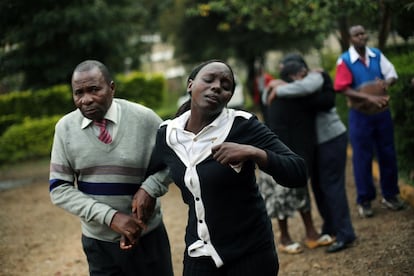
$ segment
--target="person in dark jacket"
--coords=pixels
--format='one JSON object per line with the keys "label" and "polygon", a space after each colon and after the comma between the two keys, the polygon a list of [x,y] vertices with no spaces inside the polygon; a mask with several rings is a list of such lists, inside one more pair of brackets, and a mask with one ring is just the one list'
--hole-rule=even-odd
{"label": "person in dark jacket", "polygon": [[[303,78],[290,83],[281,83],[271,89],[272,93],[275,93],[277,99],[298,99],[302,97],[308,97],[308,104],[313,106],[317,110],[316,119],[316,123],[317,143],[315,151],[315,159],[311,176],[311,184],[316,205],[319,211],[322,221],[321,233],[330,235],[335,237],[335,241],[325,250],[329,253],[337,252],[347,248],[356,238],[355,232],[353,228],[347,199],[345,183],[345,171],[347,155],[347,130],[336,110],[335,103],[335,92],[333,88],[332,80],[328,74],[319,69],[310,72]],[[297,54],[295,55],[290,55],[290,59],[299,61],[307,66],[305,61],[301,55]],[[270,204],[266,203],[269,209]]]}
{"label": "person in dark jacket", "polygon": [[[271,130],[278,135],[285,144],[296,153],[304,158],[306,162],[309,174],[313,171],[316,142],[315,120],[316,116],[316,109],[313,103],[315,95],[310,95],[298,98],[275,97],[275,92],[271,88],[287,82],[290,83],[303,78],[308,74],[308,67],[304,61],[299,60],[290,54],[282,60],[281,64],[280,79],[270,83],[268,88],[269,92],[268,99],[268,125]],[[303,248],[299,242],[295,242],[290,236],[288,224],[288,219],[298,211],[302,218],[305,230],[305,239],[304,244],[310,249],[331,244],[335,240],[327,233],[319,234],[314,225],[311,212],[310,196],[307,187],[293,188],[287,188],[277,184],[270,178],[265,173],[259,172],[259,186],[265,198],[268,214],[272,217],[277,218],[280,230],[279,245],[279,252],[290,254],[295,254],[303,252]]]}

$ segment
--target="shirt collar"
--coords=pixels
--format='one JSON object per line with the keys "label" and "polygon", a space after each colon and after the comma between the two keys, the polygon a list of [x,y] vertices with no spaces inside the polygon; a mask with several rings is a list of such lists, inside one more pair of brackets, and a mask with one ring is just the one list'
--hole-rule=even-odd
{"label": "shirt collar", "polygon": [[[190,116],[192,110],[188,110],[190,111],[187,111],[177,118],[173,120],[172,129],[183,130],[184,130],[186,124]],[[225,122],[229,112],[227,108],[224,108],[223,110],[217,118],[203,129],[220,126],[223,122]],[[203,130],[199,132],[202,134]]]}
{"label": "shirt collar", "polygon": [[[118,104],[116,101],[112,101],[112,103],[110,107],[104,117],[104,119],[106,119],[110,121],[115,124],[118,124],[118,115],[119,109]],[[88,118],[84,117],[83,118],[81,125],[82,130],[83,129],[89,126],[92,122],[92,120]]]}
{"label": "shirt collar", "polygon": [[[351,63],[352,63],[356,62],[359,58],[360,56],[358,52],[356,50],[354,46],[351,46],[349,50]],[[375,57],[376,55],[370,48],[366,47],[365,56],[365,60],[369,60],[369,57]]]}

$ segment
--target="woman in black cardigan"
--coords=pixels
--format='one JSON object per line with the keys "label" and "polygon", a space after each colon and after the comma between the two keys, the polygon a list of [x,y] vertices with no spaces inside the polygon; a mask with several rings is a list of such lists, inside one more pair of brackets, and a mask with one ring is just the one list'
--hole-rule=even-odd
{"label": "woman in black cardigan", "polygon": [[[279,266],[275,247],[271,222],[267,214],[263,199],[260,194],[256,183],[255,170],[256,164],[261,169],[274,177],[278,183],[291,186],[302,186],[306,184],[307,174],[304,160],[293,152],[279,140],[275,134],[248,112],[225,108],[232,96],[235,86],[233,72],[229,65],[221,61],[211,60],[197,66],[189,76],[187,90],[192,98],[180,111],[177,118],[165,122],[159,129],[150,167],[149,174],[166,166],[170,167],[172,179],[181,191],[183,200],[189,207],[185,239],[186,245],[183,276],[215,275],[264,276],[277,275]],[[140,206],[139,195],[135,206]],[[143,194],[148,195],[147,192],[139,191]]]}

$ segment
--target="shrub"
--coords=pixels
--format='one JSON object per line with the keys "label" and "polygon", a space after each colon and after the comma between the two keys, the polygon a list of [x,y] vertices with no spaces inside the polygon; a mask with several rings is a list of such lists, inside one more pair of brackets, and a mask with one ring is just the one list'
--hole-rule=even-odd
{"label": "shrub", "polygon": [[[6,162],[11,163],[27,159],[46,157],[50,155],[51,145],[53,140],[54,126],[60,117],[74,109],[71,90],[69,85],[58,85],[46,89],[38,90],[30,90],[19,92],[13,92],[0,96],[0,165]],[[137,102],[154,109],[161,107],[163,103],[165,88],[165,79],[160,75],[148,75],[138,72],[134,72],[128,75],[121,75],[117,76],[117,88],[116,97],[124,98],[133,101]],[[167,113],[162,115],[166,117]]]}
{"label": "shrub", "polygon": [[159,75],[150,75],[135,71],[129,74],[125,75],[117,75],[115,81],[117,86],[116,91],[116,97],[127,99],[144,105],[153,109],[161,107],[163,102],[165,90],[165,80],[163,76]]}
{"label": "shrub", "polygon": [[22,124],[14,125],[8,128],[0,138],[0,164],[11,163],[22,160],[44,157],[48,156],[50,154],[54,131],[54,126],[61,116],[55,116],[47,118],[35,119],[25,118]]}
{"label": "shrub", "polygon": [[21,123],[23,119],[19,116],[15,114],[10,114],[6,115],[0,115],[0,136],[12,125]]}
{"label": "shrub", "polygon": [[396,150],[397,150],[400,173],[403,177],[407,177],[414,169],[414,157],[413,153],[414,145],[414,88],[411,83],[411,81],[414,77],[414,65],[412,61],[414,58],[414,51],[412,51],[404,54],[398,53],[394,57],[392,54],[389,58],[396,68],[399,78],[396,84],[391,87],[389,93],[391,97],[390,105],[392,110],[395,132]]}
{"label": "shrub", "polygon": [[58,114],[63,114],[68,112],[73,109],[72,94],[69,85],[58,85],[46,89],[38,90],[16,91],[0,96],[0,116],[13,114],[22,118],[29,116],[34,117],[50,116]]}
{"label": "shrub", "polygon": [[26,90],[28,91],[16,91],[5,94],[0,96],[0,111],[1,115],[6,115],[15,114],[24,117],[23,114],[28,113],[26,112],[25,112],[27,105],[28,107],[31,103],[32,91],[30,90]]}
{"label": "shrub", "polygon": [[37,105],[36,110],[33,110],[30,115],[32,117],[36,117],[51,116],[59,114],[65,114],[71,111],[75,108],[73,102],[72,95],[72,91],[69,85],[59,85],[48,88],[40,90],[34,91],[33,96],[33,102]]}
{"label": "shrub", "polygon": [[[0,96],[0,116],[12,114],[20,118],[29,117],[35,118],[60,114],[66,114],[75,108],[73,102],[71,89],[69,85],[57,85],[50,88],[38,90],[16,91],[6,94]],[[116,82],[117,87],[115,96],[137,102],[154,109],[161,107],[164,99],[165,89],[165,80],[163,76],[159,75],[150,75],[135,71],[127,75],[117,75]]]}

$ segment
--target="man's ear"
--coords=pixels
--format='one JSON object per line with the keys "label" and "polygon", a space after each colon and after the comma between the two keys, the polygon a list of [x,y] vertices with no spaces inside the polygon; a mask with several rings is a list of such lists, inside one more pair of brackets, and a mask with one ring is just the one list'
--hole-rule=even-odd
{"label": "man's ear", "polygon": [[112,92],[112,96],[114,96],[116,88],[116,86],[114,82],[115,81],[111,81],[110,86]]}

